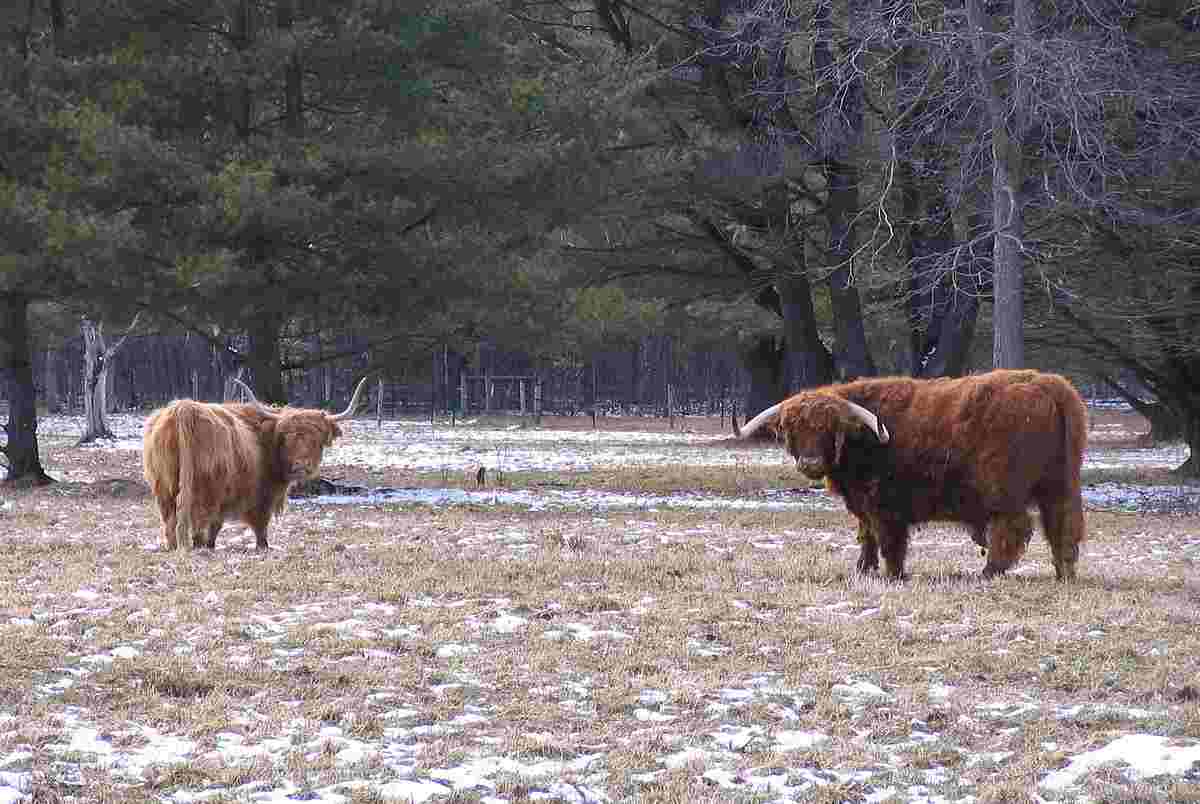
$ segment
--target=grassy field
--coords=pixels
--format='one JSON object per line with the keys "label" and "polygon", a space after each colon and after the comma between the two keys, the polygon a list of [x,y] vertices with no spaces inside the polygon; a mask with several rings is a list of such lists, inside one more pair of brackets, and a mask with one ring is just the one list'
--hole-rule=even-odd
{"label": "grassy field", "polygon": [[[47,488],[0,493],[0,801],[309,801],[362,803],[392,801],[869,802],[1200,801],[1200,671],[1200,514],[1090,510],[1078,584],[1058,585],[1039,534],[1015,574],[988,583],[976,577],[983,561],[963,530],[933,526],[916,532],[904,584],[855,577],[854,520],[840,510],[561,507],[549,511],[478,501],[457,506],[300,503],[276,522],[265,555],[239,527],[226,526],[214,552],[167,553],[157,547],[158,524],[133,449],[75,448],[68,433],[50,431],[43,439],[46,466],[65,481]],[[596,440],[593,455],[618,448],[630,457],[575,470],[493,466],[489,485],[656,493],[685,491],[744,498],[813,494],[770,445],[727,461],[734,444],[711,440],[720,423],[690,418],[670,461],[638,461],[653,445]],[[339,463],[333,452],[325,473],[347,483],[399,486],[468,485],[461,468]],[[1127,414],[1100,414],[1094,447],[1135,452],[1140,421]],[[1090,483],[1170,484],[1165,468],[1132,466],[1088,470]],[[387,439],[357,421],[344,440]],[[636,433],[663,427],[658,421],[606,423]],[[489,442],[474,457],[506,460]]]}

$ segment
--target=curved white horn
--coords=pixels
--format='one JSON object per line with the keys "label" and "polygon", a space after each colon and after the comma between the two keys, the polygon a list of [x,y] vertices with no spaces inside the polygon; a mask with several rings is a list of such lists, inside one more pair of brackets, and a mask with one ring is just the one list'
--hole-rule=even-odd
{"label": "curved white horn", "polygon": [[890,435],[885,425],[878,420],[877,416],[867,409],[849,400],[844,400],[848,406],[851,414],[869,427],[876,435],[879,443],[884,444],[888,443],[890,439]]}
{"label": "curved white horn", "polygon": [[777,417],[782,403],[776,403],[776,404],[764,410],[743,425],[738,433],[738,437],[744,439],[752,435],[771,419]]}
{"label": "curved white horn", "polygon": [[259,402],[251,388],[237,377],[231,378],[231,382],[241,387],[248,397],[250,402],[255,403]]}
{"label": "curved white horn", "polygon": [[369,374],[361,379],[356,387],[351,399],[346,409],[340,413],[336,414],[330,414],[329,418],[333,420],[340,420],[350,417],[354,413],[360,398],[362,392],[370,376]]}

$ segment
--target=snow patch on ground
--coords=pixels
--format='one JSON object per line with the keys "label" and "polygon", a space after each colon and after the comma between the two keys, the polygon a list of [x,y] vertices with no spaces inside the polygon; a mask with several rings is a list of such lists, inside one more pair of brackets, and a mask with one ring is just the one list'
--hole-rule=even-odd
{"label": "snow patch on ground", "polygon": [[[1149,733],[1165,712],[1087,702],[1055,707],[1036,700],[959,701],[955,688],[933,679],[924,704],[900,734],[872,735],[872,714],[912,703],[867,677],[847,676],[826,690],[787,685],[774,673],[745,678],[702,694],[706,729],[683,736],[674,731],[684,711],[665,689],[638,690],[622,714],[618,740],[563,757],[516,757],[496,749],[496,712],[485,702],[439,717],[404,700],[400,691],[380,690],[371,700],[382,726],[369,737],[303,718],[280,723],[249,705],[230,714],[226,729],[200,738],[133,721],[107,732],[98,725],[100,713],[63,703],[63,694],[98,673],[143,656],[146,646],[135,642],[93,648],[46,675],[33,691],[39,706],[54,713],[57,734],[29,742],[14,714],[0,711],[0,804],[28,800],[38,773],[86,798],[89,781],[106,777],[119,786],[139,785],[167,767],[193,765],[244,768],[254,780],[229,786],[179,784],[158,800],[186,804],[222,797],[257,802],[347,804],[354,796],[421,803],[460,794],[498,803],[501,782],[519,778],[530,801],[610,802],[608,757],[638,735],[651,734],[662,744],[655,768],[632,778],[644,788],[679,768],[731,797],[759,796],[780,802],[810,800],[818,788],[849,785],[867,802],[969,802],[977,800],[967,770],[1004,765],[1010,751],[965,751],[954,742],[964,732],[999,733],[1036,717],[1121,724],[1128,734],[1107,734],[1099,747],[1070,756],[1038,781],[1038,789],[1056,801],[1087,801],[1083,787],[1096,769],[1116,763],[1127,778],[1164,784],[1171,779],[1197,781],[1200,741]],[[379,429],[361,421],[327,455],[326,462],[447,470],[483,464],[503,471],[571,469],[709,461],[714,465],[786,464],[779,450],[696,449],[713,437],[688,434],[569,432],[466,427],[452,429],[394,421]],[[389,661],[393,642],[418,638],[421,629],[399,621],[403,608],[378,602],[317,600],[278,611],[251,611],[201,629],[175,648],[177,657],[197,656],[207,640],[236,631],[245,649],[230,652],[232,664],[268,654],[270,665],[283,671],[312,656],[284,640],[292,630],[364,642],[357,661]],[[841,509],[841,503],[819,490],[751,498],[692,495],[638,495],[552,490],[521,492],[432,489],[298,501],[301,506],[388,504],[421,505],[510,505],[537,508],[633,509],[686,508]],[[630,626],[571,621],[535,633],[527,613],[493,600],[469,639],[436,643],[428,657],[430,691],[440,696],[482,684],[460,672],[464,658],[480,654],[491,640],[549,639],[578,644],[575,649],[616,651],[635,637]],[[11,629],[76,627],[75,617],[125,606],[96,587],[87,586],[42,607],[5,618]],[[1153,488],[1104,484],[1085,491],[1088,506],[1142,509],[1196,502],[1194,487]],[[1181,449],[1109,452],[1102,447],[1088,451],[1089,466],[1176,465],[1185,457]],[[337,773],[336,783],[306,788],[258,768],[285,768],[295,755],[309,761],[325,757]],[[853,739],[793,727],[817,703],[847,713],[856,735]],[[586,713],[593,707],[587,679],[565,679],[538,692],[551,702]],[[433,767],[420,766],[421,753],[445,736],[462,736],[472,749]],[[631,520],[625,539],[651,547],[703,531],[667,532]],[[931,745],[961,756],[961,762],[914,769],[902,752]],[[812,618],[878,618],[881,610],[838,603],[810,607]],[[140,450],[140,417],[114,417],[113,426],[123,437],[105,448]],[[519,531],[486,535],[517,559],[531,544],[531,534]],[[691,658],[720,657],[721,643],[691,639],[686,644]],[[873,759],[836,767],[813,759],[851,750]],[[935,728],[925,712],[956,705],[959,720]],[[785,537],[773,535],[752,545],[759,550],[779,550]],[[546,736],[506,725],[505,734],[545,742]],[[958,784],[963,792],[958,798],[936,793],[933,787]],[[406,600],[413,607],[448,605],[435,598]],[[45,431],[63,431],[65,419],[49,417]],[[655,600],[647,597],[637,608],[652,612]],[[954,640],[956,631],[948,625],[940,636]],[[220,608],[217,596],[205,605]]]}

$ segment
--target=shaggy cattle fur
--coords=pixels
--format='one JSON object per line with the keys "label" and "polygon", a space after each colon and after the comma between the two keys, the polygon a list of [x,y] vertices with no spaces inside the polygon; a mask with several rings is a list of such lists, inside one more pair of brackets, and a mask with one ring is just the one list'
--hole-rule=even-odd
{"label": "shaggy cattle fur", "polygon": [[319,410],[269,407],[258,403],[205,403],[187,399],[177,400],[153,413],[146,422],[143,449],[143,473],[157,502],[162,521],[162,541],[167,548],[215,547],[216,537],[225,520],[240,520],[254,530],[258,549],[268,548],[267,532],[272,516],[284,510],[291,485],[317,476],[324,449],[342,434],[338,422],[352,414],[365,384],[366,377],[358,385],[345,412],[332,415]]}
{"label": "shaggy cattle fur", "polygon": [[782,437],[799,470],[812,479],[823,479],[858,519],[861,549],[857,567],[861,573],[877,572],[882,551],[887,576],[902,577],[911,525],[932,521],[959,521],[969,527],[973,540],[986,550],[985,576],[1000,574],[1012,567],[1024,553],[1033,529],[1029,508],[1037,506],[1058,579],[1074,580],[1080,543],[1085,539],[1080,474],[1087,433],[1087,408],[1075,388],[1062,376],[1030,370],[999,370],[963,378],[926,380],[906,378],[868,379],[801,392],[759,414],[740,431],[744,439],[765,428]]}

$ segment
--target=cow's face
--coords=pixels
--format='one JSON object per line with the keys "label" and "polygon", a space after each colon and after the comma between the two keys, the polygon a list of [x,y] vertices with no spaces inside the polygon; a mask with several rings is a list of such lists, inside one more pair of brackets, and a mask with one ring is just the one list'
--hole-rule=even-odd
{"label": "cow's face", "polygon": [[804,426],[794,426],[784,430],[786,450],[795,460],[797,469],[809,479],[818,480],[824,478],[830,470],[829,451],[830,434]]}
{"label": "cow's face", "polygon": [[783,434],[787,451],[795,460],[797,469],[809,479],[819,480],[827,477],[833,469],[841,464],[846,454],[847,441],[865,429],[861,423],[846,414],[845,404],[842,400],[821,395],[800,394],[785,402],[780,413],[779,428]]}
{"label": "cow's face", "polygon": [[798,470],[808,478],[818,480],[824,478],[831,468],[833,435],[829,427],[828,417],[824,413],[823,400],[793,398],[785,403],[780,413],[779,428],[783,435],[787,452],[794,458]]}
{"label": "cow's face", "polygon": [[304,411],[282,417],[276,428],[280,468],[289,481],[302,481],[312,479],[318,476],[324,449],[342,432],[324,413],[317,411]]}

